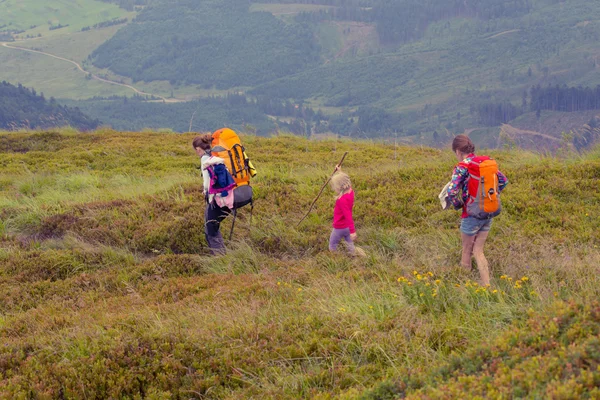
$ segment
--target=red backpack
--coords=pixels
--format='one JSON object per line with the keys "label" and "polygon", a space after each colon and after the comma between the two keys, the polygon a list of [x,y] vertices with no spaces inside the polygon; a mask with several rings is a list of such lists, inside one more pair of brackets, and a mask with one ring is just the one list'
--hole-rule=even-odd
{"label": "red backpack", "polygon": [[466,205],[466,211],[468,215],[480,219],[488,219],[497,216],[501,211],[501,205],[499,196],[498,167],[497,162],[493,159],[487,156],[478,156],[471,159],[470,163],[460,163],[467,168],[469,173],[468,188],[469,198]]}

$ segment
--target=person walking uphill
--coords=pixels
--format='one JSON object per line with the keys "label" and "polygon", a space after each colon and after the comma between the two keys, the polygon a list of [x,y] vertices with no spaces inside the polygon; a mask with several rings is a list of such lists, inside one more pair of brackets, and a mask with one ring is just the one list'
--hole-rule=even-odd
{"label": "person walking uphill", "polygon": [[354,192],[352,188],[350,179],[348,175],[344,173],[338,172],[331,178],[331,186],[337,196],[334,209],[333,224],[332,222],[333,229],[330,236],[329,247],[329,251],[336,251],[339,243],[343,239],[345,240],[347,249],[350,255],[355,255],[356,250],[353,242],[356,240],[356,231],[352,215],[352,210],[354,203]]}
{"label": "person walking uphill", "polygon": [[471,257],[474,256],[479,272],[482,285],[489,285],[490,281],[488,262],[483,251],[492,223],[492,219],[501,212],[500,194],[508,183],[508,179],[498,170],[496,162],[487,156],[476,156],[474,144],[467,135],[459,135],[454,138],[452,145],[452,150],[460,163],[454,168],[451,182],[448,188],[448,201],[457,209],[462,209],[461,222],[460,228],[462,241],[462,255],[461,264],[464,269],[471,270]]}
{"label": "person walking uphill", "polygon": [[212,136],[208,134],[197,136],[193,141],[193,146],[197,154],[201,159],[201,167],[203,182],[203,194],[206,200],[205,219],[205,237],[208,245],[213,255],[224,254],[225,250],[224,240],[220,231],[220,224],[227,216],[231,214],[231,208],[233,205],[233,191],[231,185],[225,183],[224,191],[218,194],[210,193],[211,179],[211,173],[215,168],[208,168],[218,165],[223,165],[224,159],[217,157],[211,155],[211,150]]}

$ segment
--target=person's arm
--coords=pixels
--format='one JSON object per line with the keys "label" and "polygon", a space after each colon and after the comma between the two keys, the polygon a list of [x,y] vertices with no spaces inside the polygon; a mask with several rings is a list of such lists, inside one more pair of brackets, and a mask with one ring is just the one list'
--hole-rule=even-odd
{"label": "person's arm", "polygon": [[498,180],[498,189],[499,193],[501,193],[509,182],[505,175],[499,171],[497,172]]}
{"label": "person's arm", "polygon": [[452,177],[448,191],[448,200],[457,210],[463,206],[463,201],[460,194],[460,191],[463,185],[463,183],[468,176],[468,170],[465,166],[458,165],[454,168]]}
{"label": "person's arm", "polygon": [[345,220],[349,222],[350,226],[349,227],[351,235],[357,236],[356,235],[356,231],[352,215],[352,212],[353,202],[350,196],[344,196],[343,200],[342,198],[343,203],[341,205],[341,209]]}
{"label": "person's arm", "polygon": [[203,194],[205,195],[208,193],[210,185],[210,176],[208,172],[204,167],[205,160],[206,161],[209,157],[207,156],[202,156],[201,161],[201,166],[203,182]]}

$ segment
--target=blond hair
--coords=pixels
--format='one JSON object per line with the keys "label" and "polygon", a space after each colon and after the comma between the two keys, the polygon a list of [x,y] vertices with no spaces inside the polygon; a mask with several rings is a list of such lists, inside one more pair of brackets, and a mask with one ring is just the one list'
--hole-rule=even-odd
{"label": "blond hair", "polygon": [[348,175],[342,172],[337,173],[331,178],[330,185],[333,191],[337,194],[341,194],[346,192],[351,189],[351,183],[350,179]]}

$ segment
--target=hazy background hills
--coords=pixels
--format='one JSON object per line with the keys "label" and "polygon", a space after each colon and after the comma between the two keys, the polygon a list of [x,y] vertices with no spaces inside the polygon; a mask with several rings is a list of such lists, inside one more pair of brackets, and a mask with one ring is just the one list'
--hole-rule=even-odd
{"label": "hazy background hills", "polygon": [[[580,138],[578,148],[597,138],[584,132],[594,127],[593,118],[600,102],[598,63],[600,30],[600,3],[581,0],[479,0],[463,1],[365,0],[227,1],[157,0],[101,2],[94,0],[71,0],[67,2],[30,0],[22,1],[8,0],[0,4],[0,33],[12,48],[0,47],[0,79],[34,88],[117,129],[167,128],[178,131],[214,129],[222,125],[253,126],[263,135],[280,128],[304,135],[333,133],[355,137],[388,137],[415,143],[440,144],[456,133],[467,131],[481,145],[494,146],[515,143],[528,147],[539,142],[534,133],[547,135],[545,147],[564,146],[563,131]],[[106,79],[122,85],[109,84],[96,78]],[[548,117],[554,129],[546,129]],[[48,54],[26,52],[25,48]]]}

